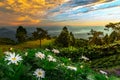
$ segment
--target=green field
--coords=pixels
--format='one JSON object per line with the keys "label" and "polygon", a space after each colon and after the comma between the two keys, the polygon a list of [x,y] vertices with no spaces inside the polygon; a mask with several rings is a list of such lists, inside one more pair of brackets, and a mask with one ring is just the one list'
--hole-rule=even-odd
{"label": "green field", "polygon": [[[4,51],[9,50],[9,48],[17,49],[21,49],[21,50],[25,49],[34,48],[39,48],[40,46],[40,41],[39,40],[36,40],[32,41],[28,41],[20,44],[12,45],[0,45],[0,49]],[[46,40],[48,39],[43,39],[41,44],[42,46],[43,47],[51,44],[54,40],[55,39]]]}

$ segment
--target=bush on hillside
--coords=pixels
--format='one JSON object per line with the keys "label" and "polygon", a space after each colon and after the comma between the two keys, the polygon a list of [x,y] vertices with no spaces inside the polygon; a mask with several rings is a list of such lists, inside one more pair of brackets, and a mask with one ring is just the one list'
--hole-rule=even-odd
{"label": "bush on hillside", "polygon": [[8,38],[0,38],[0,45],[13,45],[17,43],[15,41]]}

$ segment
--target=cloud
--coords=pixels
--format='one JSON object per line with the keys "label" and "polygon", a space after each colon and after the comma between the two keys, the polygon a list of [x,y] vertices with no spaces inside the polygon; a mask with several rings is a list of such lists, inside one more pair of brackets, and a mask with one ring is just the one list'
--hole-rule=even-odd
{"label": "cloud", "polygon": [[[24,25],[26,22],[26,26],[28,23],[27,23],[28,21],[30,25],[31,21],[33,24],[39,23],[41,22],[41,18],[42,20],[46,14],[48,10],[55,8],[55,7],[60,5],[65,1],[63,0],[55,0],[57,1],[51,0],[0,0],[0,8],[1,14],[5,14],[4,15],[3,21],[7,22],[5,23],[10,23],[5,21],[8,20],[5,18],[11,16],[11,21],[12,19],[15,23],[19,24],[17,23],[22,23],[22,21]],[[19,21],[21,18],[21,22]],[[0,15],[0,16],[1,17],[3,15]]]}
{"label": "cloud", "polygon": [[111,8],[120,6],[120,1],[118,0],[0,0],[0,18],[2,18],[2,21],[0,21],[0,24],[5,25],[11,25],[15,26],[20,25],[33,25],[38,26],[42,24],[49,24],[49,21],[51,25],[54,24],[61,22],[65,24],[65,22],[71,21],[70,22],[77,20],[79,20],[82,16],[86,17],[87,16],[91,16],[86,14],[94,12],[101,10]]}
{"label": "cloud", "polygon": [[106,9],[114,7],[120,6],[120,1],[118,0],[70,0],[66,2],[60,6],[52,10],[50,10],[49,14],[52,15],[47,17],[52,18],[56,18],[56,19],[60,18],[64,18],[64,17],[68,18],[69,21],[69,17],[73,15],[81,14],[81,15],[85,13],[87,13],[93,11],[99,10]]}

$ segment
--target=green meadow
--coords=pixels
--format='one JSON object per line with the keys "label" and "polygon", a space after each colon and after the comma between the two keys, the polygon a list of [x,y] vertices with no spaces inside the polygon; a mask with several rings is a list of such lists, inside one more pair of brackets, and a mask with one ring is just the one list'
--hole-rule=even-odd
{"label": "green meadow", "polygon": [[[31,37],[27,37],[27,31],[22,26],[18,26],[16,33],[16,36],[17,42],[7,38],[1,38],[0,41],[0,68],[0,79],[3,80],[55,80],[120,80],[120,65],[119,67],[120,61],[120,41],[118,29],[119,28],[115,29],[113,27],[113,31],[109,36],[108,34],[104,35],[103,36],[103,32],[93,30],[93,28],[87,35],[91,35],[88,40],[86,39],[77,39],[75,38],[73,33],[69,31],[67,27],[66,26],[62,29],[60,34],[58,36],[52,37],[45,30],[41,28],[36,28],[37,31],[33,32]],[[107,28],[111,27],[111,24],[109,24],[108,23]],[[119,24],[117,22],[116,24],[112,24],[113,25]]]}

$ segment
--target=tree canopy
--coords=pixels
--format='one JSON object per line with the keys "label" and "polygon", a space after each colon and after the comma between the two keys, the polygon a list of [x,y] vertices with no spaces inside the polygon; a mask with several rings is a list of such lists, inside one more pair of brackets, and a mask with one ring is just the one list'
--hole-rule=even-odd
{"label": "tree canopy", "polygon": [[64,47],[73,46],[75,43],[75,39],[73,33],[68,31],[67,27],[66,26],[64,27],[63,28],[59,36],[57,37],[56,42],[58,44],[59,44]]}
{"label": "tree canopy", "polygon": [[17,29],[16,33],[16,37],[19,43],[26,41],[27,36],[27,32],[25,28],[22,27],[24,26],[19,26]]}
{"label": "tree canopy", "polygon": [[36,28],[37,31],[34,31],[32,34],[34,39],[39,39],[40,41],[40,48],[41,46],[41,40],[45,38],[50,38],[50,36],[49,36],[47,31],[41,28]]}

